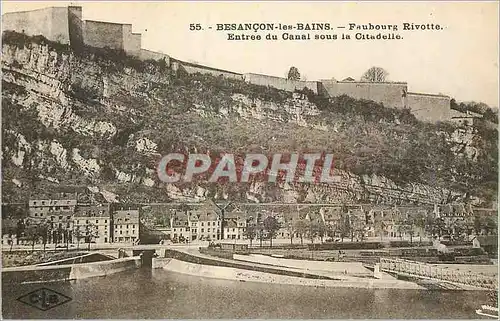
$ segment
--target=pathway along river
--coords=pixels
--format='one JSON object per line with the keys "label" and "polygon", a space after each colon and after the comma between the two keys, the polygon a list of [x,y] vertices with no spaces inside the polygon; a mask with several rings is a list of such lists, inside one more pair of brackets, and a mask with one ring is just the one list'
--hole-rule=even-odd
{"label": "pathway along river", "polygon": [[[182,319],[235,318],[258,319],[263,318],[284,319],[340,318],[427,319],[463,319],[478,318],[474,311],[487,301],[487,293],[478,291],[456,292],[413,290],[387,290],[332,288],[320,288],[300,286],[267,284],[210,279],[173,273],[162,270],[139,269],[108,276],[68,282],[18,285],[14,286],[5,284],[2,288],[3,319],[17,318],[41,319],[54,318],[66,319],[81,318],[90,319],[107,318],[120,319],[129,318]],[[41,311],[16,300],[20,296],[43,287],[51,289],[71,297],[72,301],[46,311]]]}

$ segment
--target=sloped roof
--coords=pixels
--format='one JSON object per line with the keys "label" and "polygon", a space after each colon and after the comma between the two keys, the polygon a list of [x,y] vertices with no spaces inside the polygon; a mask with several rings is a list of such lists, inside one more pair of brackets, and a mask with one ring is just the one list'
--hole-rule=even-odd
{"label": "sloped roof", "polygon": [[230,212],[225,212],[225,219],[237,219],[246,218],[246,212],[244,212],[239,210],[235,210]]}
{"label": "sloped roof", "polygon": [[231,219],[229,220],[225,223],[225,227],[230,228],[236,228],[237,226],[237,222],[236,224],[235,220]]}
{"label": "sloped roof", "polygon": [[215,221],[219,219],[219,215],[217,213],[213,212],[208,212],[202,211],[204,212],[199,211],[198,220],[201,221]]}
{"label": "sloped roof", "polygon": [[211,211],[219,213],[219,209],[216,203],[210,199],[207,199],[203,204],[198,210],[202,212],[211,212]]}

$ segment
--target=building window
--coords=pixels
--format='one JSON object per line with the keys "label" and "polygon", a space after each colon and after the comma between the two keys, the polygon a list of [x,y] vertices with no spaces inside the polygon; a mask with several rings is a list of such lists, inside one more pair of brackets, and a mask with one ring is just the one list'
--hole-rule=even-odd
{"label": "building window", "polygon": [[205,223],[201,222],[201,226],[204,226],[204,224]]}
{"label": "building window", "polygon": [[97,225],[99,222],[97,219],[96,221]]}
{"label": "building window", "polygon": [[122,234],[122,231],[120,229],[120,234]]}
{"label": "building window", "polygon": [[135,230],[132,230],[132,234],[135,234]]}
{"label": "building window", "polygon": [[201,230],[201,233],[205,232],[204,231],[203,227]]}
{"label": "building window", "polygon": [[135,224],[131,226],[133,227],[131,228],[135,228]]}
{"label": "building window", "polygon": [[104,220],[104,223],[107,223],[107,220]]}

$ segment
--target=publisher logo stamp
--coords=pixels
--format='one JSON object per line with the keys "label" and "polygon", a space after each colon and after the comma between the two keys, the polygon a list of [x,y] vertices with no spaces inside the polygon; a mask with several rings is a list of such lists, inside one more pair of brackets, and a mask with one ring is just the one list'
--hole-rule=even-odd
{"label": "publisher logo stamp", "polygon": [[70,297],[47,288],[40,288],[40,289],[33,291],[18,298],[17,300],[42,311],[46,311],[55,307],[66,303],[72,300]]}

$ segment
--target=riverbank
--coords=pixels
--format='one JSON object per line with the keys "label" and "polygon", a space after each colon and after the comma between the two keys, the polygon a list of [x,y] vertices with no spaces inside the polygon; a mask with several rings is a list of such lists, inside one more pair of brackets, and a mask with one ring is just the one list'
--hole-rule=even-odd
{"label": "riverbank", "polygon": [[322,287],[343,287],[373,289],[426,289],[414,283],[394,279],[392,280],[383,280],[368,278],[346,277],[339,279],[321,279],[307,278],[269,273],[246,269],[193,263],[183,261],[173,258],[169,259],[163,259],[163,269],[169,271],[184,274],[208,278],[230,280],[244,282],[254,282],[276,284],[300,285]]}

